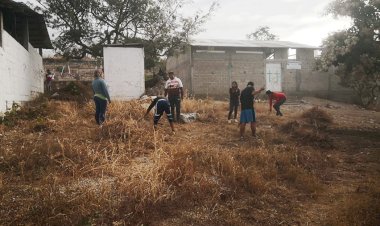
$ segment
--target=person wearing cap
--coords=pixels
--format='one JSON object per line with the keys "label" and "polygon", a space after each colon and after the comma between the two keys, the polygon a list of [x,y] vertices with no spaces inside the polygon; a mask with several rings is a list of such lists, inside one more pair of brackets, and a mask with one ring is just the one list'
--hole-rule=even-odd
{"label": "person wearing cap", "polygon": [[169,102],[165,97],[157,97],[153,99],[144,116],[144,118],[147,116],[152,109],[154,107],[155,107],[155,111],[153,120],[154,124],[154,128],[156,129],[157,125],[159,120],[163,114],[165,112],[171,128],[173,133],[175,132],[174,126],[173,123],[173,117],[171,113],[170,103]]}
{"label": "person wearing cap", "polygon": [[264,88],[258,89],[260,90],[255,91],[253,82],[248,82],[247,87],[241,92],[240,99],[241,104],[240,125],[240,139],[244,139],[244,136],[246,124],[250,123],[252,135],[254,137],[256,137],[256,116],[254,108],[254,96],[258,94],[262,91],[264,90]]}
{"label": "person wearing cap", "polygon": [[280,110],[280,106],[285,103],[286,99],[286,95],[284,93],[278,92],[273,92],[269,90],[267,90],[266,93],[267,94],[269,98],[269,102],[270,112],[272,111],[272,101],[274,100],[275,102],[273,106],[273,107],[276,111],[276,115],[279,116],[283,116],[283,115]]}
{"label": "person wearing cap", "polygon": [[173,115],[173,119],[177,121],[178,123],[180,120],[180,116],[181,100],[183,100],[183,86],[182,82],[178,77],[174,76],[174,72],[170,71],[168,74],[170,78],[166,81],[165,86],[165,97],[168,96],[169,104],[170,102],[171,111]]}
{"label": "person wearing cap", "polygon": [[111,101],[105,81],[101,78],[102,74],[102,70],[95,70],[94,75],[94,80],[92,83],[92,87],[94,94],[94,100],[96,109],[95,112],[95,119],[97,124],[101,126],[104,122],[106,118],[107,102],[111,103]]}

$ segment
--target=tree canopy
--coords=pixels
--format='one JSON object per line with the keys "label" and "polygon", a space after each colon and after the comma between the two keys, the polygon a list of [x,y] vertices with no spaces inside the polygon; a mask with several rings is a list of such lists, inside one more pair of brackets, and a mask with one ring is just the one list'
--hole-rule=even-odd
{"label": "tree canopy", "polygon": [[267,40],[274,40],[278,39],[278,36],[270,32],[270,28],[267,26],[260,26],[253,32],[249,34],[247,34],[247,39],[254,40],[264,41]]}
{"label": "tree canopy", "polygon": [[380,91],[380,39],[379,35],[380,25],[380,0],[336,0],[328,6],[327,13],[337,17],[342,16],[347,16],[351,18],[353,23],[349,29],[337,32],[331,35],[323,42],[321,58],[317,65],[324,70],[328,70],[332,66],[336,67],[335,73],[341,78],[341,84],[347,87],[353,88],[357,93],[361,99],[363,105],[368,106],[374,103]]}
{"label": "tree canopy", "polygon": [[170,55],[174,49],[179,48],[188,41],[190,36],[199,33],[201,28],[217,5],[214,1],[207,12],[198,12],[190,17],[186,17],[181,14],[181,9],[186,7],[186,0],[68,0],[64,1],[58,0],[38,0],[41,6],[36,9],[41,11],[46,15],[48,26],[58,32],[53,43],[57,52],[58,53],[68,58],[81,58],[86,55],[90,55],[96,57],[102,55],[102,46],[108,44],[123,44],[139,42],[144,44],[147,68],[153,66],[160,56]]}

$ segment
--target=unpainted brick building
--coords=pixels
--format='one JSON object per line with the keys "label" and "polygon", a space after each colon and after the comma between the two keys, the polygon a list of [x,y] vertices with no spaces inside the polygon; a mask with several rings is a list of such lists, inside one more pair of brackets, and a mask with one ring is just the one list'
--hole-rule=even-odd
{"label": "unpainted brick building", "polygon": [[185,88],[190,93],[196,96],[227,96],[230,85],[232,81],[236,81],[240,88],[244,88],[249,81],[253,81],[256,88],[264,87],[273,91],[283,91],[290,95],[311,95],[324,97],[328,97],[345,101],[352,101],[353,98],[352,91],[339,85],[339,78],[333,74],[333,71],[327,72],[321,72],[314,69],[316,54],[319,48],[311,46],[290,42],[280,41],[258,41],[246,40],[242,41],[234,40],[197,40],[191,42],[185,51],[168,58],[167,63],[167,70],[175,72],[178,77],[182,79]]}

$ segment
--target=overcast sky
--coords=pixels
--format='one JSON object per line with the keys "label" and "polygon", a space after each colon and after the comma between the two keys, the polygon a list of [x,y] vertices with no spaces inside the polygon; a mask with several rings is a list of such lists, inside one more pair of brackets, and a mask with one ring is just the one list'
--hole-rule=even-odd
{"label": "overcast sky", "polygon": [[[351,21],[347,18],[343,18],[335,19],[330,16],[323,15],[326,7],[332,0],[218,0],[219,6],[204,27],[204,31],[194,38],[207,39],[231,39],[242,40],[246,39],[246,35],[252,32],[259,26],[270,26],[271,32],[279,36],[280,40],[297,42],[310,45],[317,46],[321,45],[323,39],[327,37],[329,33],[346,28],[350,25]],[[189,15],[199,10],[206,11],[214,0],[188,0],[193,3],[183,8],[185,14]],[[35,3],[35,0],[29,0],[30,2]],[[16,0],[25,2],[28,0]]]}
{"label": "overcast sky", "polygon": [[[211,18],[204,26],[205,31],[196,36],[196,38],[219,39],[246,39],[246,35],[254,31],[258,26],[270,26],[271,32],[279,36],[280,40],[297,42],[317,46],[321,45],[323,39],[327,37],[329,33],[346,28],[350,25],[351,21],[347,18],[343,18],[335,19],[330,16],[323,16],[326,6],[333,0],[219,0],[219,6]],[[197,9],[206,10],[214,0],[192,0],[194,3],[194,11]]]}

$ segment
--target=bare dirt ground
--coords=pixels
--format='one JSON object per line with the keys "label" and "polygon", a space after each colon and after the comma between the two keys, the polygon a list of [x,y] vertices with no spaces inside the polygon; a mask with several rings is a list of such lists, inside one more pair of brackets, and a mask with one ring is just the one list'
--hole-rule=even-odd
{"label": "bare dirt ground", "polygon": [[267,103],[256,103],[258,138],[252,138],[247,127],[245,139],[241,141],[238,132],[238,124],[227,124],[227,103],[218,101],[184,100],[183,112],[199,112],[200,120],[190,124],[176,124],[177,134],[171,135],[166,118],[161,118],[159,132],[153,133],[150,119],[137,123],[145,109],[133,107],[137,104],[114,103],[110,106],[108,123],[100,129],[94,125],[92,117],[92,103],[78,105],[64,102],[49,102],[47,106],[48,112],[30,121],[23,120],[14,127],[0,125],[0,196],[0,225],[32,224],[37,225],[242,225],[380,225],[380,113],[362,109],[357,106],[306,97],[302,103],[296,102],[283,106],[284,117],[277,117],[269,113]]}

